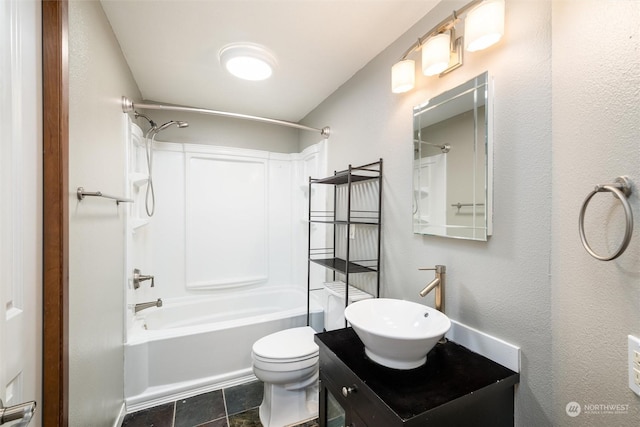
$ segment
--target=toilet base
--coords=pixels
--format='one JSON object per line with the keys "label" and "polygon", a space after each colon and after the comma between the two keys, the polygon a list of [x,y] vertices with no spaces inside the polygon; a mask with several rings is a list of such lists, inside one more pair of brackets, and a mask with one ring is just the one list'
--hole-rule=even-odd
{"label": "toilet base", "polygon": [[259,409],[260,420],[264,427],[283,427],[298,424],[318,417],[318,384],[316,380],[312,385],[302,389],[288,390],[285,386],[273,384],[265,383],[263,401]]}

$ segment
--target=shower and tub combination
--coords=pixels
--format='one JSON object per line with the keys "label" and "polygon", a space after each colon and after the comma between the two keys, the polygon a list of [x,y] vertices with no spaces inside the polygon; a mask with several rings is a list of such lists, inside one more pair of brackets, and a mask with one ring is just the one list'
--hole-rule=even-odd
{"label": "shower and tub combination", "polygon": [[[135,202],[128,208],[126,262],[127,300],[125,358],[125,398],[129,412],[254,379],[251,354],[252,345],[261,338],[277,331],[307,325],[306,259],[306,185],[308,177],[326,174],[325,140],[299,153],[286,154],[208,145],[156,141],[155,137],[170,126],[187,127],[186,122],[171,121],[159,126],[148,116],[136,113],[148,122],[149,130],[144,132],[124,113],[126,137],[129,141],[127,152],[129,195]],[[312,303],[312,325],[321,330],[323,318],[322,308]],[[133,285],[134,269],[139,277],[150,278]],[[136,305],[150,303],[136,312]]]}

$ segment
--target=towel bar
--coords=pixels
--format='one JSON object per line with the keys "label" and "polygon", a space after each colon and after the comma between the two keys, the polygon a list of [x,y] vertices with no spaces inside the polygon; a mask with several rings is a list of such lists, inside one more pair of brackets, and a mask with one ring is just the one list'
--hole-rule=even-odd
{"label": "towel bar", "polygon": [[79,201],[83,200],[86,196],[90,196],[106,198],[115,200],[118,205],[121,203],[132,203],[133,201],[132,199],[128,199],[120,197],[108,195],[103,193],[99,191],[95,192],[91,192],[85,191],[83,187],[77,187],[77,197]]}

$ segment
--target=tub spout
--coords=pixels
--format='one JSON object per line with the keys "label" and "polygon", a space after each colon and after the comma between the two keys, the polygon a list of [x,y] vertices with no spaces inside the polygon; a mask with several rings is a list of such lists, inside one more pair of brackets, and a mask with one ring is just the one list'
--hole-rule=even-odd
{"label": "tub spout", "polygon": [[135,314],[142,310],[152,307],[162,307],[163,304],[161,299],[159,298],[155,301],[135,304],[134,310]]}

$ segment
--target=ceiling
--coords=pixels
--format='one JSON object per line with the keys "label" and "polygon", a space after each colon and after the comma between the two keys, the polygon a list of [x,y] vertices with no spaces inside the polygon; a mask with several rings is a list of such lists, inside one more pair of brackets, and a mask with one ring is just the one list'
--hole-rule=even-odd
{"label": "ceiling", "polygon": [[[102,5],[140,90],[145,100],[295,121],[300,120],[433,8],[441,0],[237,0],[233,1],[207,0],[101,0]],[[235,42],[251,42],[267,46],[276,56],[277,66],[271,79],[259,82],[243,81],[229,75],[219,63],[218,52],[223,46]]]}

